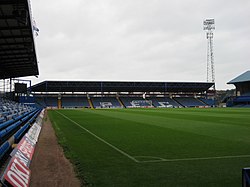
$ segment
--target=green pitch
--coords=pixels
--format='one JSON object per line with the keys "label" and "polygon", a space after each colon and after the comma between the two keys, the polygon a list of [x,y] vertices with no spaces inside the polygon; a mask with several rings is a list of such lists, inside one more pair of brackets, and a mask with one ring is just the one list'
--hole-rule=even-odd
{"label": "green pitch", "polygon": [[241,186],[241,168],[250,166],[250,109],[217,108],[215,109],[125,109],[93,110],[89,109],[79,110],[49,110],[49,117],[52,122],[60,143],[63,146],[66,156],[70,158],[75,165],[78,172],[79,177],[85,180],[89,186],[124,186],[128,187],[135,186],[168,186],[172,187],[177,186],[209,186],[213,187],[218,186]]}

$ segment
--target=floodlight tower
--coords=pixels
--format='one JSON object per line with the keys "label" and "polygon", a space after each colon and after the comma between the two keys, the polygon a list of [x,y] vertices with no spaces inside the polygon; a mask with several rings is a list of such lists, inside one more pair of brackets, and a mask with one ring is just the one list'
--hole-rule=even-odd
{"label": "floodlight tower", "polygon": [[[205,19],[203,23],[204,27],[202,28],[206,31],[207,43],[207,82],[211,82],[215,83],[215,78],[214,61],[213,44],[213,31],[215,28],[215,23],[214,19]],[[215,91],[215,87],[214,85],[214,89]]]}

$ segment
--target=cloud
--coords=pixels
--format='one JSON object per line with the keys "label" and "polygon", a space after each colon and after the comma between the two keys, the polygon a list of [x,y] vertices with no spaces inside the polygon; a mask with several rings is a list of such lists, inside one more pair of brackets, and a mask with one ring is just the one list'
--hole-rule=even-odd
{"label": "cloud", "polygon": [[246,0],[235,1],[231,0],[206,0],[202,1],[194,0],[181,1],[151,0],[76,0],[72,1],[64,0],[39,0],[31,2],[33,13],[40,30],[40,34],[36,41],[40,73],[39,79],[33,79],[34,83],[45,80],[55,79],[60,80],[74,79],[79,80],[134,80],[181,81],[206,81],[206,39],[202,24],[203,20],[207,18],[215,18],[216,28],[214,36],[214,47],[216,75],[216,84],[218,89],[230,88],[225,83],[239,74],[249,69],[250,27],[247,20],[250,16],[250,3]]}

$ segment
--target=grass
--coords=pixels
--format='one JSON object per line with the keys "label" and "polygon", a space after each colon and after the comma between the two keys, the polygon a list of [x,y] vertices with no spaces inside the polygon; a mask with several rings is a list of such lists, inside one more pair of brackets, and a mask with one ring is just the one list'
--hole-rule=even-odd
{"label": "grass", "polygon": [[214,108],[208,109],[127,109],[93,110],[89,109],[79,110],[49,110],[49,116],[57,135],[60,143],[63,147],[66,155],[76,166],[80,178],[85,181],[87,185],[92,186],[188,186],[241,186],[241,168],[250,166],[250,109]]}

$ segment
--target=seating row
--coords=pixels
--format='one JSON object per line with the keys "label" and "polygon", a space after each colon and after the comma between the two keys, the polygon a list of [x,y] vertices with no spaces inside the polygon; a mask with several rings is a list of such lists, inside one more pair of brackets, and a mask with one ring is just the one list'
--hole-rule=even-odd
{"label": "seating row", "polygon": [[40,105],[46,107],[58,107],[59,105],[63,108],[74,108],[85,107],[89,108],[91,105],[95,108],[121,108],[126,107],[124,108],[147,107],[147,108],[154,107],[160,107],[158,108],[167,107],[199,107],[212,106],[214,105],[214,101],[210,99],[201,98],[187,97],[175,97],[171,98],[167,97],[151,97],[147,98],[137,97],[118,97],[120,98],[112,97],[92,97],[88,100],[87,97],[80,96],[82,97],[78,97],[62,97],[59,102],[58,97],[40,97],[36,98],[36,102]]}
{"label": "seating row", "polygon": [[[10,148],[13,143],[18,143],[19,141],[30,126],[33,121],[34,121],[41,110],[33,107],[11,101],[1,98],[0,99],[0,113],[1,117],[0,126],[0,160],[1,160]],[[9,144],[11,140],[12,144]]]}
{"label": "seating row", "polygon": [[8,121],[21,115],[27,112],[29,112],[35,109],[34,107],[29,106],[19,103],[15,103],[17,102],[7,100],[2,98],[0,98],[0,123],[2,123],[6,121]]}

